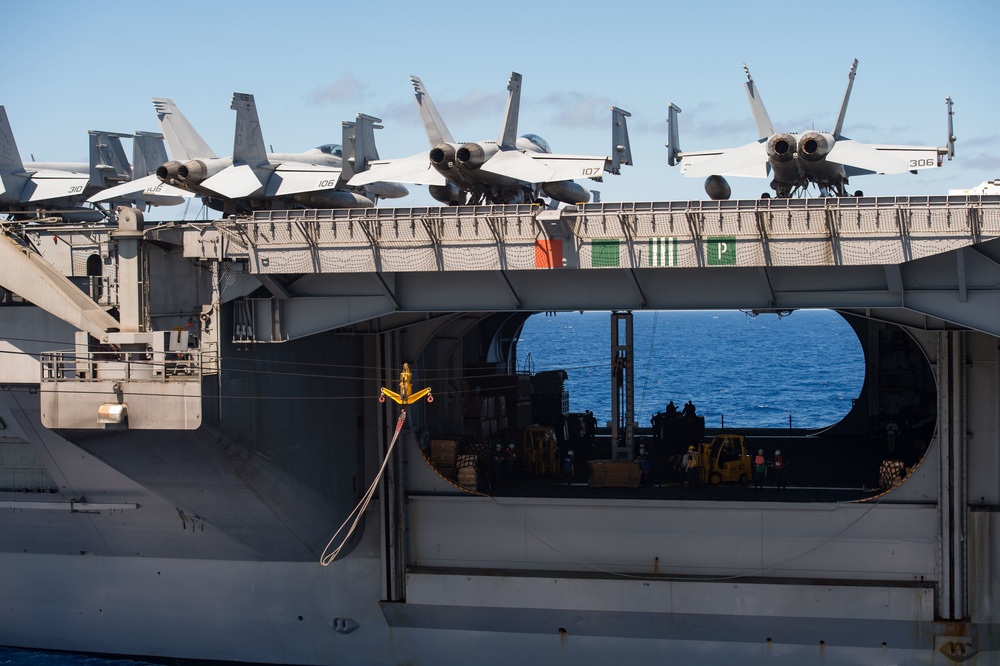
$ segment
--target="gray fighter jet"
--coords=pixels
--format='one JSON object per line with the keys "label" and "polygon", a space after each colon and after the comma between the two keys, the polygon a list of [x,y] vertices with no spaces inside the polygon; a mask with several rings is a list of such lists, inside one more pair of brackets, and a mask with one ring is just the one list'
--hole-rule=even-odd
{"label": "gray fighter jet", "polygon": [[[855,58],[849,73],[849,80],[834,128],[830,133],[813,131],[798,133],[775,132],[746,64],[747,93],[759,137],[757,141],[737,148],[691,152],[680,151],[677,115],[681,110],[671,103],[668,112],[669,135],[668,144],[668,162],[671,166],[680,163],[682,172],[687,177],[706,177],[705,190],[712,199],[728,199],[732,190],[723,176],[772,177],[771,186],[779,198],[804,195],[810,186],[817,186],[820,196],[848,196],[847,186],[850,177],[869,174],[894,174],[941,166],[945,155],[950,161],[954,156],[953,103],[950,97],[945,97],[948,113],[948,147],[937,147],[865,144],[847,138],[841,133],[858,63]],[[862,191],[855,191],[853,196],[863,196]]]}
{"label": "gray fighter jet", "polygon": [[547,142],[536,134],[517,135],[517,128],[522,76],[514,71],[508,83],[509,96],[498,139],[471,143],[456,143],[419,78],[411,75],[417,105],[431,148],[411,157],[372,163],[368,171],[351,178],[351,185],[364,185],[378,180],[403,183],[426,184],[435,200],[451,205],[488,203],[501,204],[530,203],[539,201],[544,197],[571,204],[590,201],[590,192],[572,179],[585,177],[599,182],[604,171],[619,175],[621,165],[632,164],[626,121],[628,112],[612,107],[613,148],[611,157],[552,154]]}
{"label": "gray fighter jet", "polygon": [[[134,135],[99,131],[89,131],[89,163],[67,162],[22,162],[5,108],[0,105],[0,206],[4,212],[16,218],[26,218],[42,216],[61,218],[65,221],[81,222],[101,220],[105,215],[104,211],[83,205],[88,197],[107,188],[129,181],[133,176],[133,168],[126,157],[120,140]],[[117,200],[122,203],[164,205],[180,203],[181,199],[165,191],[156,195],[131,197]],[[162,136],[147,134],[134,145],[135,155],[141,160],[145,153],[156,149],[157,136],[162,150]]]}
{"label": "gray fighter jet", "polygon": [[[153,175],[100,193],[91,198],[92,202],[106,201],[138,190],[155,191],[162,184],[179,188],[202,198],[207,206],[231,214],[257,209],[372,207],[376,198],[399,198],[408,193],[404,186],[376,183],[364,189],[346,185],[348,179],[378,157],[374,143],[374,130],[381,127],[377,118],[359,113],[356,121],[343,123],[344,144],[326,144],[302,153],[266,153],[253,94],[233,93],[231,107],[237,114],[232,157],[218,157],[170,99],[154,98],[153,102],[170,152],[174,159],[160,164]],[[364,152],[357,154],[359,145]]]}

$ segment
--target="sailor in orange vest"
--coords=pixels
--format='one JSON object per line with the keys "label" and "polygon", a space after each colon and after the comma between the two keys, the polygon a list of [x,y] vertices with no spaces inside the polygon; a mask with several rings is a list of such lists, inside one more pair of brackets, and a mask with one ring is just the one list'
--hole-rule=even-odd
{"label": "sailor in orange vest", "polygon": [[784,463],[782,454],[780,450],[776,450],[773,459],[774,484],[778,490],[786,488],[786,485],[784,475]]}
{"label": "sailor in orange vest", "polygon": [[766,462],[763,449],[759,449],[753,460],[754,490],[762,489],[766,473]]}

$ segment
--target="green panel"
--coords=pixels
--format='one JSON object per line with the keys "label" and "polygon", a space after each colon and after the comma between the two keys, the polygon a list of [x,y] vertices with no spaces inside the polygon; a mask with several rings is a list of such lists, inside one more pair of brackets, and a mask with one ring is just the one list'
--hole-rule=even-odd
{"label": "green panel", "polygon": [[735,237],[708,237],[707,242],[707,265],[711,266],[732,265],[736,265],[736,241]]}
{"label": "green panel", "polygon": [[620,254],[619,250],[620,244],[620,239],[595,239],[591,241],[592,253],[592,267],[617,267],[620,263]]}

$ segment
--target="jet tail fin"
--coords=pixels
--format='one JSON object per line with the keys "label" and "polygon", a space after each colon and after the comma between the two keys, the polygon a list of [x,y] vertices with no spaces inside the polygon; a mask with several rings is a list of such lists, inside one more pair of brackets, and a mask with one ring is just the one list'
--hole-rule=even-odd
{"label": "jet tail fin", "polygon": [[755,124],[758,132],[759,138],[767,138],[775,134],[773,126],[753,81],[752,77],[746,64],[744,63],[743,68],[748,80],[746,83],[747,94]]}
{"label": "jet tail fin", "polygon": [[132,180],[139,179],[154,173],[158,167],[168,161],[163,134],[157,133],[136,131],[133,136]]}
{"label": "jet tail fin", "polygon": [[957,138],[954,132],[953,123],[953,118],[954,114],[953,107],[953,102],[950,96],[946,96],[946,103],[948,111],[948,130],[947,153],[949,161],[953,159],[955,155],[955,144]]}
{"label": "jet tail fin", "polygon": [[681,149],[679,143],[678,115],[682,110],[671,102],[668,105],[668,115],[667,119],[668,127],[668,141],[666,145],[668,149],[668,166],[674,166],[680,162]]}
{"label": "jet tail fin", "polygon": [[215,157],[216,155],[176,106],[172,100],[164,98],[153,98],[153,104],[157,114],[164,137],[172,159],[182,161]]}
{"label": "jet tail fin", "polygon": [[630,117],[630,113],[617,107],[611,107],[612,115],[612,129],[613,141],[611,157],[611,167],[610,172],[614,174],[620,174],[620,167],[623,165],[633,165],[629,139],[626,118]]}
{"label": "jet tail fin", "polygon": [[509,96],[501,124],[498,141],[501,147],[516,147],[522,75],[516,72],[512,72],[508,85]]}
{"label": "jet tail fin", "polygon": [[233,159],[234,164],[245,163],[251,166],[259,166],[268,162],[255,102],[253,95],[244,93],[233,93],[231,109],[236,111],[237,115],[234,140]]}
{"label": "jet tail fin", "polygon": [[0,172],[11,173],[25,171],[16,145],[11,127],[4,107],[0,105]]}
{"label": "jet tail fin", "polygon": [[366,171],[371,163],[379,159],[375,143],[374,130],[382,129],[381,120],[375,117],[359,113],[355,121],[342,121],[343,135],[342,145],[343,154],[341,182],[348,183],[354,175]]}
{"label": "jet tail fin", "polygon": [[842,103],[840,109],[835,126],[832,133],[834,137],[840,137],[841,135],[849,100],[857,70],[858,60],[854,58],[849,74],[849,79]]}
{"label": "jet tail fin", "polygon": [[120,139],[131,135],[127,134],[97,131],[88,131],[89,139],[89,186],[105,188],[117,185],[128,181],[131,176],[131,169]]}
{"label": "jet tail fin", "polygon": [[411,75],[410,79],[415,91],[415,99],[431,148],[441,143],[454,143],[454,140],[419,77]]}

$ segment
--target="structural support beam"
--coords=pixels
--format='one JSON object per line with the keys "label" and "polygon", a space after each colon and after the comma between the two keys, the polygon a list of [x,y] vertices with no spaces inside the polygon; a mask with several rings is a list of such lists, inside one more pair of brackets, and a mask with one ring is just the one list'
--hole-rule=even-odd
{"label": "structural support beam", "polygon": [[104,339],[107,332],[119,330],[119,322],[110,315],[42,257],[29,249],[20,245],[13,239],[5,234],[0,234],[0,286],[18,295],[60,319],[100,340]]}
{"label": "structural support beam", "polygon": [[611,432],[611,455],[613,460],[631,460],[633,455],[633,444],[635,432],[634,409],[634,371],[633,316],[631,312],[611,312],[611,319],[611,409],[612,413]]}
{"label": "structural support beam", "polygon": [[942,620],[961,620],[967,616],[967,578],[968,574],[967,535],[968,528],[966,422],[967,397],[966,393],[965,334],[961,332],[940,332],[937,364],[938,402],[939,407],[938,426],[940,465],[939,501],[941,564],[941,578],[937,614]]}

